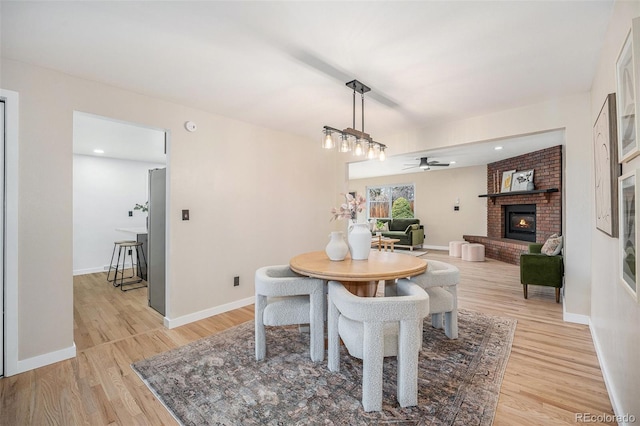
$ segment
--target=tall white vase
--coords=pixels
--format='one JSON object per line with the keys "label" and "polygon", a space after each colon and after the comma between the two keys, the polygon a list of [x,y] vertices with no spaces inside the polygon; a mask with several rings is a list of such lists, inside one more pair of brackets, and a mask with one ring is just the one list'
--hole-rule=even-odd
{"label": "tall white vase", "polygon": [[352,260],[367,260],[370,252],[372,238],[369,229],[369,224],[365,223],[356,223],[350,227],[348,236],[349,246]]}
{"label": "tall white vase", "polygon": [[330,235],[330,240],[325,249],[325,251],[330,260],[335,261],[343,261],[349,251],[349,248],[344,238],[344,233],[341,231],[333,231]]}

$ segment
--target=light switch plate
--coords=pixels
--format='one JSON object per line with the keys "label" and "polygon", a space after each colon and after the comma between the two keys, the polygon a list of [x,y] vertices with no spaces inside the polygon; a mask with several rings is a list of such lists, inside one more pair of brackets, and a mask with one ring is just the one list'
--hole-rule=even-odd
{"label": "light switch plate", "polygon": [[189,211],[187,208],[186,210],[182,210],[182,220],[185,221],[185,220],[189,220]]}

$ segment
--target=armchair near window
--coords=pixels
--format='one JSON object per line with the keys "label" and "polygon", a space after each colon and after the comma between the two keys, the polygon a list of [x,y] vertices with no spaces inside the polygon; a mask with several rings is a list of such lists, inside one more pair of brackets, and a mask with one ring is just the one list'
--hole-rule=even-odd
{"label": "armchair near window", "polygon": [[521,254],[520,259],[520,276],[523,286],[524,298],[528,299],[528,285],[538,285],[555,287],[556,301],[559,304],[560,296],[560,289],[563,285],[563,277],[564,273],[563,260],[563,256],[559,254],[551,256],[541,253],[543,244],[529,244],[529,252]]}

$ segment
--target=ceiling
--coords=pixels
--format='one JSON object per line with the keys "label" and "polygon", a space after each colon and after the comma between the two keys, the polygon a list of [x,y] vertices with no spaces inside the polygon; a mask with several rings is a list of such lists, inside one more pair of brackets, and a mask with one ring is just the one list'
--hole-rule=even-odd
{"label": "ceiling", "polygon": [[251,123],[305,137],[318,146],[323,124],[339,128],[350,127],[352,118],[351,92],[344,83],[356,78],[373,89],[365,97],[366,132],[389,146],[388,155],[393,156],[393,136],[410,128],[417,128],[516,107],[589,90],[614,0],[598,1],[482,1],[274,2],[270,1],[136,2],[0,2],[1,56],[33,64]]}
{"label": "ceiling", "polygon": [[[451,147],[430,150],[388,157],[384,162],[374,160],[349,163],[349,179],[355,179],[391,175],[426,172],[431,173],[441,170],[451,170],[457,168],[483,165],[551,147],[564,144],[564,129],[552,131],[476,143],[464,144]],[[432,167],[427,171],[423,171],[417,167],[410,167],[419,165],[421,157],[428,157],[428,161],[437,161],[441,163],[450,163],[449,166]]]}
{"label": "ceiling", "polygon": [[73,150],[74,154],[138,161],[161,164],[166,164],[165,143],[165,131],[154,129],[131,123],[124,122],[81,112],[74,112],[73,123]]}

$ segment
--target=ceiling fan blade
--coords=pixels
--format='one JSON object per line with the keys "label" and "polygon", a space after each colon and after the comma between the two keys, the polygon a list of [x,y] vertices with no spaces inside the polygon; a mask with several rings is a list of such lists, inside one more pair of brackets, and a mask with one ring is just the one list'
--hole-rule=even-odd
{"label": "ceiling fan blade", "polygon": [[450,165],[449,163],[435,163],[431,162],[430,161],[429,166],[435,166],[446,167]]}
{"label": "ceiling fan blade", "polygon": [[406,170],[418,167],[417,165],[411,165],[413,166],[406,167],[401,170]]}

